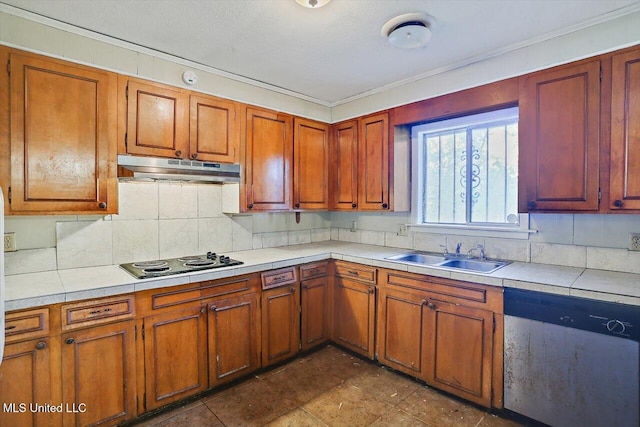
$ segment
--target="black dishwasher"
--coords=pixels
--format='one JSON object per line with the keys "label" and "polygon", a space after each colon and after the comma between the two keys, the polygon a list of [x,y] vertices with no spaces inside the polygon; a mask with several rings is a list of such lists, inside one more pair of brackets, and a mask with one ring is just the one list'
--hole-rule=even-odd
{"label": "black dishwasher", "polygon": [[640,423],[640,343],[640,307],[577,297],[510,288],[504,288],[505,333],[504,366],[504,408],[556,427],[638,427]]}

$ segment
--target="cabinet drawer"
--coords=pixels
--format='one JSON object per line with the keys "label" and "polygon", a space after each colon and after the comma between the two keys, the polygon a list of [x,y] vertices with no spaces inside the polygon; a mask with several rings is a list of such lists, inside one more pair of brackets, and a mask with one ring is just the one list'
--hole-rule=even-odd
{"label": "cabinet drawer", "polygon": [[321,262],[313,263],[300,266],[300,272],[301,280],[311,279],[310,278],[326,276],[328,273],[328,262],[325,261]]}
{"label": "cabinet drawer", "polygon": [[218,297],[248,291],[258,291],[259,287],[257,274],[254,275],[241,277],[235,277],[226,279],[204,282],[202,283],[201,294],[202,298]]}
{"label": "cabinet drawer", "polygon": [[31,338],[44,337],[49,335],[49,308],[36,309],[11,313],[7,313],[5,319],[5,338],[7,343],[15,342]]}
{"label": "cabinet drawer", "polygon": [[126,295],[115,297],[88,301],[64,305],[62,307],[62,330],[68,330],[105,323],[128,319],[132,319],[135,313],[134,304],[134,299],[132,295]]}
{"label": "cabinet drawer", "polygon": [[336,265],[335,272],[336,276],[345,277],[360,280],[360,281],[375,285],[376,283],[376,270],[374,267],[370,267],[357,264],[348,263],[336,261]]}
{"label": "cabinet drawer", "polygon": [[267,289],[293,284],[295,284],[297,280],[296,269],[295,267],[289,267],[261,273],[262,283],[262,289]]}

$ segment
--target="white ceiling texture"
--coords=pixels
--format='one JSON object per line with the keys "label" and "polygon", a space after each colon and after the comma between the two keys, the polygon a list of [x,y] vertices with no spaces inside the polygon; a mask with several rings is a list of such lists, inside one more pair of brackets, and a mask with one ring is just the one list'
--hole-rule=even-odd
{"label": "white ceiling texture", "polygon": [[[639,10],[640,0],[336,0],[319,9],[307,9],[290,0],[0,0],[3,3],[68,24],[171,55],[293,93],[326,106],[335,106],[403,81],[411,81],[427,74],[463,66],[498,54],[616,18]],[[391,46],[380,31],[386,21],[398,15],[421,11],[436,18],[431,40],[424,48],[402,49]]]}

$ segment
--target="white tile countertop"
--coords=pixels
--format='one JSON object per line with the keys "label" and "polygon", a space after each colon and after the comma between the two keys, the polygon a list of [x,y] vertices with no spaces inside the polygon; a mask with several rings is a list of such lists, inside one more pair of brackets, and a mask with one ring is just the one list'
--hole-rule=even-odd
{"label": "white tile countertop", "polygon": [[490,274],[463,272],[414,265],[386,260],[385,258],[411,251],[404,249],[335,241],[325,241],[316,243],[227,253],[230,257],[243,261],[243,265],[150,279],[136,279],[117,265],[60,270],[6,276],[6,311],[63,302],[67,302],[216,279],[278,268],[332,258],[374,266],[495,286],[535,290],[551,293],[577,296],[640,306],[640,274],[636,274],[531,263],[514,262]]}

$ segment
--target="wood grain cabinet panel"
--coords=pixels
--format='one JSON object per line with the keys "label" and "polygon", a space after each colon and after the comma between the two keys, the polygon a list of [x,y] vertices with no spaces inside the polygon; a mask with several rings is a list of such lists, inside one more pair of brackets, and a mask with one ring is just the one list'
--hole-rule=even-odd
{"label": "wood grain cabinet panel", "polygon": [[330,174],[331,178],[331,210],[353,210],[357,209],[358,197],[358,119],[345,122],[339,123],[332,126]]}
{"label": "wood grain cabinet panel", "polygon": [[124,152],[121,148],[121,155],[126,153],[135,155],[182,158],[188,157],[189,143],[188,115],[189,107],[189,101],[188,92],[180,88],[143,80],[120,76],[120,95],[125,97],[121,102],[121,106],[126,112],[126,131]]}
{"label": "wood grain cabinet panel", "polygon": [[425,299],[419,295],[381,288],[378,291],[377,328],[377,349],[378,360],[384,364],[412,376],[417,377],[421,376],[425,370],[423,365],[424,361],[423,353],[424,349],[423,343],[425,339],[426,316],[427,316]]}
{"label": "wood grain cabinet panel", "polygon": [[267,366],[294,356],[298,352],[300,345],[300,316],[299,283],[288,285],[262,291],[262,365]]}
{"label": "wood grain cabinet panel", "polygon": [[108,72],[35,55],[11,51],[9,55],[10,83],[10,105],[11,189],[10,208],[12,213],[66,213],[118,213],[116,168],[117,76]]}
{"label": "wood grain cabinet panel", "polygon": [[209,387],[213,387],[236,378],[246,375],[260,367],[260,329],[261,325],[260,316],[260,296],[256,293],[228,298],[208,303],[208,337],[209,371]]}
{"label": "wood grain cabinet panel", "polygon": [[[333,301],[334,306],[332,338],[335,342],[367,357],[373,359],[374,355],[375,299],[375,286],[365,281],[361,281],[336,274],[334,278]],[[335,263],[344,268],[349,268],[350,263]]]}
{"label": "wood grain cabinet panel", "polygon": [[252,108],[247,108],[246,119],[245,162],[244,160],[245,177],[244,194],[246,203],[241,207],[246,211],[268,211],[291,210],[292,178],[293,144],[293,134],[292,130],[293,120],[291,116],[267,110]]}
{"label": "wood grain cabinet panel", "polygon": [[297,117],[294,120],[294,159],[293,163],[294,171],[294,209],[328,209],[329,205],[329,125]]}
{"label": "wood grain cabinet panel", "polygon": [[600,60],[595,60],[577,65],[549,70],[525,76],[520,80],[519,125],[520,152],[519,159],[520,178],[519,207],[520,212],[535,211],[597,211],[599,207],[600,85]]}
{"label": "wood grain cabinet panel", "polygon": [[612,91],[611,114],[611,153],[610,176],[610,208],[615,210],[640,209],[640,49],[613,55],[612,60]]}
{"label": "wood grain cabinet panel", "polygon": [[201,307],[199,301],[196,305],[182,310],[149,316],[144,319],[143,337],[144,341],[145,402],[145,410],[148,411],[208,389],[207,352],[207,322],[205,314],[206,307]]}
{"label": "wood grain cabinet panel", "polygon": [[301,349],[304,351],[326,342],[329,338],[329,332],[328,328],[329,324],[329,280],[326,276],[305,280],[301,282],[301,311],[302,315],[301,324]]}
{"label": "wood grain cabinet panel", "polygon": [[60,398],[53,390],[52,374],[61,368],[55,361],[60,352],[51,349],[52,340],[47,337],[41,339],[9,344],[4,348],[4,356],[0,370],[0,403],[4,406],[0,414],[0,426],[15,426],[34,427],[46,425],[61,426],[61,414],[40,411],[33,411],[29,404],[59,404]]}
{"label": "wood grain cabinet panel", "polygon": [[363,210],[389,210],[389,136],[388,113],[382,113],[365,117],[360,120],[358,155],[358,175],[359,179],[358,194],[358,209]]}
{"label": "wood grain cabinet panel", "polygon": [[127,321],[62,334],[62,354],[63,402],[69,408],[64,414],[64,424],[70,426],[115,425],[136,416],[136,390],[134,321]]}
{"label": "wood grain cabinet panel", "polygon": [[190,119],[189,123],[190,135],[190,143],[189,158],[196,160],[227,163],[237,163],[239,158],[240,122],[240,104],[235,102],[210,96],[191,94],[190,99]]}
{"label": "wood grain cabinet panel", "polygon": [[481,405],[491,407],[492,398],[493,334],[493,312],[437,301],[429,300],[428,305],[430,314],[424,318],[423,323],[427,336],[423,343],[423,363],[425,367],[423,378],[427,383]]}

